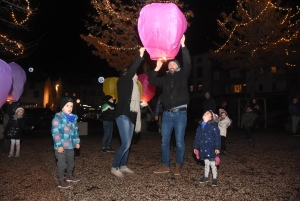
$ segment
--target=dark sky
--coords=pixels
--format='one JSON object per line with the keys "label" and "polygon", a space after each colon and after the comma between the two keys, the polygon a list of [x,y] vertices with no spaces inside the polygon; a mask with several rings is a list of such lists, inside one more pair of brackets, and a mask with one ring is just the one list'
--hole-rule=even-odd
{"label": "dark sky", "polygon": [[[31,29],[30,36],[32,40],[36,40],[41,37],[36,47],[29,50],[34,51],[27,57],[16,61],[26,70],[30,67],[35,68],[35,75],[42,78],[49,75],[55,78],[61,75],[65,78],[72,79],[97,78],[100,76],[114,76],[119,74],[113,68],[109,67],[105,60],[101,60],[101,58],[93,55],[92,52],[93,47],[88,47],[86,42],[80,38],[79,34],[88,34],[83,21],[92,10],[93,13],[93,9],[88,0],[60,0],[42,1],[34,0],[30,2],[32,6],[37,6],[38,9],[28,24]],[[194,13],[195,17],[190,20],[191,24],[186,33],[186,44],[192,55],[206,51],[212,46],[212,41],[217,38],[217,30],[216,19],[221,11],[229,8],[230,2],[236,2],[233,0],[226,0],[224,6],[224,2],[219,0],[190,0],[185,3],[190,2],[190,8]]]}

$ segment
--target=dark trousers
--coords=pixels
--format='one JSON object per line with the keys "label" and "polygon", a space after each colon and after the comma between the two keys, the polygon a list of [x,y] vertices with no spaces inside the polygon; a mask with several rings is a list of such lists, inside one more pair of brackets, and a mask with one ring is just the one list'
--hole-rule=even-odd
{"label": "dark trousers", "polygon": [[56,169],[58,179],[61,180],[65,177],[65,171],[67,175],[71,175],[73,173],[74,165],[74,149],[64,149],[64,152],[62,153],[58,153],[56,149],[55,151],[55,155],[57,160],[57,171]]}
{"label": "dark trousers", "polygon": [[226,137],[225,136],[221,136],[221,151],[227,151],[226,142]]}
{"label": "dark trousers", "polygon": [[252,126],[249,126],[245,128],[246,130],[246,139],[249,140],[251,139],[252,133]]}
{"label": "dark trousers", "polygon": [[9,139],[3,138],[3,151],[6,153],[8,153],[10,149],[10,144],[11,140]]}

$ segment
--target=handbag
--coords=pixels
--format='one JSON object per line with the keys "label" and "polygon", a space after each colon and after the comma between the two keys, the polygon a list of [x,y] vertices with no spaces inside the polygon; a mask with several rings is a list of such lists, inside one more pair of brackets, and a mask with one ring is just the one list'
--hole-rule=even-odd
{"label": "handbag", "polygon": [[215,164],[216,166],[220,165],[220,159],[219,155],[216,155],[215,160]]}

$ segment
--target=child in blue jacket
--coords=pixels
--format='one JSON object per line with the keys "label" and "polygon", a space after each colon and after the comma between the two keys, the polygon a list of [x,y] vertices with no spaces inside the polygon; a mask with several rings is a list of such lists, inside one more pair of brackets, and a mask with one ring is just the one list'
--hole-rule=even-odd
{"label": "child in blue jacket", "polygon": [[52,129],[51,129],[54,142],[55,155],[57,160],[57,174],[59,181],[58,188],[69,188],[70,186],[69,182],[78,182],[79,180],[75,175],[73,171],[74,167],[74,147],[78,149],[80,148],[80,141],[78,132],[77,119],[78,119],[77,115],[71,113],[73,108],[73,100],[68,97],[64,97],[60,102],[60,106],[62,109],[62,111],[56,114],[52,122]]}
{"label": "child in blue jacket", "polygon": [[215,164],[215,159],[216,155],[220,153],[221,140],[220,131],[216,122],[218,121],[218,117],[212,111],[209,111],[205,112],[202,118],[203,118],[203,122],[198,126],[194,142],[194,152],[196,155],[199,154],[202,161],[203,159],[205,164],[204,175],[202,179],[201,177],[200,183],[208,182],[208,178],[210,170],[211,167],[212,171],[212,174],[213,178],[212,182],[212,186],[216,186],[218,185],[217,178],[217,168]]}

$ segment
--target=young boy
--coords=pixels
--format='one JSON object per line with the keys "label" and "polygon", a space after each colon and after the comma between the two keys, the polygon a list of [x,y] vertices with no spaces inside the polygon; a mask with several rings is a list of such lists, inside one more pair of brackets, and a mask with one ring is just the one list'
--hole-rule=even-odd
{"label": "young boy", "polygon": [[[77,120],[78,116],[71,113],[73,108],[73,100],[68,97],[64,97],[60,102],[60,106],[62,111],[56,114],[52,122],[52,129],[51,129],[54,142],[55,155],[57,160],[57,176],[59,180],[58,188],[69,188],[70,186],[69,182],[78,182],[79,180],[75,175],[73,171],[74,167],[74,147],[78,149],[80,148],[80,141],[78,131]],[[66,170],[66,175],[64,174]]]}

